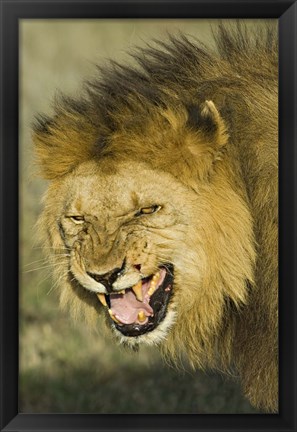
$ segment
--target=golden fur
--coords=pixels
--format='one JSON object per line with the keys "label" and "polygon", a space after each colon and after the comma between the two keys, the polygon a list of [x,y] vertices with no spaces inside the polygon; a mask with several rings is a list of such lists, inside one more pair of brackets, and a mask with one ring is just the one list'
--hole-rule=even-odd
{"label": "golden fur", "polygon": [[[193,367],[209,367],[239,373],[245,395],[258,408],[274,412],[278,410],[278,348],[277,337],[278,315],[277,285],[278,273],[277,134],[277,38],[275,28],[268,27],[261,35],[253,35],[239,26],[234,30],[219,29],[216,52],[184,38],[174,39],[158,48],[148,48],[135,55],[140,67],[132,68],[115,64],[101,69],[101,79],[87,84],[85,95],[78,101],[64,98],[58,103],[54,118],[40,118],[34,132],[36,152],[43,177],[50,180],[39,225],[40,236],[56,266],[55,277],[59,278],[61,304],[68,307],[75,319],[84,317],[93,325],[103,309],[94,292],[86,272],[103,273],[120,266],[125,257],[127,264],[127,274],[122,282],[124,287],[138,281],[132,266],[140,261],[144,274],[153,274],[161,263],[171,262],[174,266],[174,288],[164,325],[144,337],[120,338],[125,344],[160,343],[164,353],[176,360],[185,353]],[[161,210],[140,220],[132,217],[137,209],[159,203]],[[80,221],[73,221],[69,216],[85,214],[90,228],[83,230]]]}

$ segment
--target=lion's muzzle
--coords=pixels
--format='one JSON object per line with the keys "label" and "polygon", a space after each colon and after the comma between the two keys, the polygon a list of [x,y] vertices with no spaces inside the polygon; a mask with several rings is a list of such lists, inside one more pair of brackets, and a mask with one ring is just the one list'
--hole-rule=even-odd
{"label": "lion's muzzle", "polygon": [[109,272],[102,275],[98,275],[93,273],[87,272],[87,274],[97,282],[101,283],[104,286],[108,293],[111,293],[113,290],[112,286],[113,284],[116,280],[123,272],[125,268],[126,261],[125,259],[121,267],[122,268],[116,268]]}

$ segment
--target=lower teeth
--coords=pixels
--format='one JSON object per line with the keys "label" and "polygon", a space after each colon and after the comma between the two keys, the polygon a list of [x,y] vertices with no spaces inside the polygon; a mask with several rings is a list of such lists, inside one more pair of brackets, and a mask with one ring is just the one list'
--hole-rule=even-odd
{"label": "lower teeth", "polygon": [[114,321],[119,324],[122,324],[115,316],[110,308],[108,311],[110,316],[112,319]]}
{"label": "lower teeth", "polygon": [[141,310],[138,314],[138,319],[140,322],[144,322],[146,320],[146,316],[144,312],[142,311]]}

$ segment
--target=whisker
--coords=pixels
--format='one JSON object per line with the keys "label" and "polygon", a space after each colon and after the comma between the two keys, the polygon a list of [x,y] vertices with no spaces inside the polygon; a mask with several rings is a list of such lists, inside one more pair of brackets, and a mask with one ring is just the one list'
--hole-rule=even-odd
{"label": "whisker", "polygon": [[[31,272],[40,270],[45,269],[53,268],[58,266],[61,265],[61,261],[60,261],[56,263],[51,263],[47,265],[38,267],[36,268],[24,271],[22,272],[25,273],[29,273]],[[65,263],[69,262],[67,261],[69,260],[65,260]]]}
{"label": "whisker", "polygon": [[44,282],[52,277],[52,273],[48,272],[45,276],[45,277],[38,281],[38,287],[40,287]]}
{"label": "whisker", "polygon": [[49,260],[46,258],[42,258],[44,259],[41,259],[34,261],[31,262],[23,265],[23,267],[27,267],[33,264],[35,264],[39,262],[46,262]]}
{"label": "whisker", "polygon": [[38,246],[32,248],[33,250],[37,249],[41,249],[41,250],[45,249],[58,250],[65,251],[69,251],[69,248],[59,247],[42,246],[40,246],[36,247]]}
{"label": "whisker", "polygon": [[[35,261],[33,261],[24,265],[23,267],[27,267],[33,264],[35,264],[39,262],[43,262],[45,263],[49,262],[49,258],[46,257]],[[70,255],[68,254],[58,254],[53,257],[53,258],[66,257],[70,257]]]}
{"label": "whisker", "polygon": [[66,271],[58,277],[54,284],[52,286],[46,294],[47,295],[48,295],[54,291],[56,289],[57,289],[59,284],[64,277],[69,273],[70,273],[68,269],[67,271]]}

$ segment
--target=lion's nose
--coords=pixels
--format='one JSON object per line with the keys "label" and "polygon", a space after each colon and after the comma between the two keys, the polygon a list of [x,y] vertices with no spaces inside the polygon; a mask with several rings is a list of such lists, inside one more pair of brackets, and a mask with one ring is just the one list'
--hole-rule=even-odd
{"label": "lion's nose", "polygon": [[100,283],[105,287],[108,292],[112,292],[112,285],[115,281],[121,274],[124,270],[125,266],[125,259],[121,267],[114,268],[114,269],[104,274],[97,274],[89,272],[86,273],[95,280]]}

